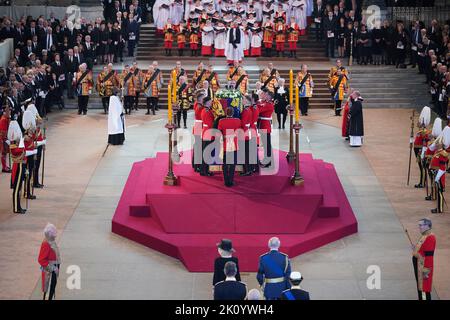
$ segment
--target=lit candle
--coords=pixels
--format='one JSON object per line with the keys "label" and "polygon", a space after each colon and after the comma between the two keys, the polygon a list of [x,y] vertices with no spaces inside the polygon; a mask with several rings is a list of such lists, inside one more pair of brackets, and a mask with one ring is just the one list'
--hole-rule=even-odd
{"label": "lit candle", "polygon": [[295,120],[298,124],[299,120],[299,89],[298,85],[296,85],[295,90]]}
{"label": "lit candle", "polygon": [[171,86],[169,83],[168,88],[168,123],[171,124],[172,124],[172,116],[173,118],[172,109],[172,97],[171,90]]}
{"label": "lit candle", "polygon": [[289,74],[290,76],[290,103],[292,106],[293,102],[294,86],[293,74],[293,70],[291,69]]}

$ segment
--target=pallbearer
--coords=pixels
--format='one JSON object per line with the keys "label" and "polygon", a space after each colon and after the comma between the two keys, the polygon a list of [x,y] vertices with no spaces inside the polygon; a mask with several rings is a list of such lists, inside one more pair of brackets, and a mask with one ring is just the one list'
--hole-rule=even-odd
{"label": "pallbearer", "polygon": [[[250,151],[250,141],[252,138],[252,133],[251,126],[253,118],[252,111],[253,100],[251,95],[245,95],[243,105],[244,106],[243,110],[241,114],[241,127],[244,133],[244,137],[242,137],[243,145],[245,152],[245,156],[243,168],[242,176],[250,176],[253,172],[251,164],[257,163],[255,159],[256,159],[255,154],[256,148],[252,148]],[[252,163],[250,160],[253,159]]]}
{"label": "pallbearer", "polygon": [[207,154],[205,160],[205,151],[211,143],[213,143],[214,139],[213,132],[209,129],[213,129],[214,121],[215,117],[212,108],[212,102],[211,98],[206,96],[203,100],[203,108],[201,113],[202,125],[203,129],[202,130],[202,157],[201,176],[211,176],[214,174],[209,171],[209,163],[212,158],[211,152]]}
{"label": "pallbearer", "polygon": [[135,77],[133,73],[130,69],[130,65],[126,65],[125,68],[122,73],[120,79],[121,86],[123,91],[124,101],[124,105],[126,113],[127,114],[131,114],[131,112],[136,94],[136,81]]}
{"label": "pallbearer", "polygon": [[426,174],[422,159],[424,158],[425,153],[425,149],[427,145],[429,139],[430,131],[426,128],[429,126],[431,118],[431,109],[426,105],[422,110],[419,117],[418,126],[419,130],[415,133],[414,148],[414,152],[416,157],[416,161],[418,165],[420,174],[420,178],[419,183],[415,185],[415,188],[424,188],[425,184]]}
{"label": "pallbearer", "polygon": [[191,108],[193,101],[192,92],[192,88],[187,82],[187,77],[182,75],[179,79],[179,86],[177,90],[177,102],[178,106],[177,117],[177,122],[178,128],[181,128],[180,124],[181,120],[181,116],[183,116],[184,129],[187,129],[187,123],[186,125],[187,117],[187,111]]}
{"label": "pallbearer", "polygon": [[144,76],[142,85],[143,85],[142,89],[146,98],[147,111],[146,115],[150,115],[150,108],[154,116],[157,105],[159,97],[158,74],[154,69],[153,65],[150,65],[148,70]]}
{"label": "pallbearer", "polygon": [[96,89],[100,96],[102,101],[102,105],[105,113],[106,114],[108,110],[109,100],[111,95],[113,95],[113,90],[118,87],[119,83],[116,72],[113,70],[113,66],[110,62],[107,67],[104,67],[103,71],[98,75],[97,80]]}
{"label": "pallbearer", "polygon": [[442,213],[443,211],[445,199],[443,193],[445,189],[445,175],[447,168],[447,164],[449,159],[449,155],[445,150],[450,144],[450,127],[445,127],[441,135],[436,139],[431,148],[436,150],[431,160],[430,165],[430,169],[434,171],[434,179],[435,189],[437,193],[437,208],[431,210],[432,213]]}
{"label": "pallbearer", "polygon": [[93,81],[92,72],[87,69],[87,65],[84,63],[79,66],[79,71],[75,75],[73,80],[73,84],[76,90],[78,97],[78,114],[81,115],[81,114],[86,115],[87,113],[87,108],[89,100],[89,97],[92,92],[93,85]]}
{"label": "pallbearer", "polygon": [[262,167],[266,168],[270,166],[272,161],[272,147],[271,142],[272,120],[272,115],[274,111],[273,97],[270,92],[266,91],[263,95],[263,101],[258,105],[259,113],[259,134],[263,137],[262,141],[264,146],[264,157],[265,157],[262,161]]}
{"label": "pallbearer", "polygon": [[302,115],[307,117],[308,113],[309,103],[309,98],[311,98],[313,93],[314,84],[312,76],[308,71],[308,66],[305,64],[303,64],[300,72],[298,72],[295,84],[299,87],[299,91],[300,109]]}

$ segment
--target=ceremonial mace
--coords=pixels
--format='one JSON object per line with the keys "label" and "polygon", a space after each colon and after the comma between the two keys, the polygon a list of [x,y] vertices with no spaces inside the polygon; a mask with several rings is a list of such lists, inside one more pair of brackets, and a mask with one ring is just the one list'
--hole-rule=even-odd
{"label": "ceremonial mace", "polygon": [[[41,180],[42,182],[42,186],[44,186],[45,166],[45,158],[46,146],[44,143],[42,151],[42,175]],[[46,128],[45,123],[44,121],[44,126],[43,130],[44,134],[44,141],[46,138]]]}
{"label": "ceremonial mace", "polygon": [[414,137],[414,121],[415,111],[413,108],[412,116],[410,117],[411,121],[410,141],[410,147],[409,160],[408,169],[407,184],[409,187],[410,180],[411,162],[413,145]]}
{"label": "ceremonial mace", "polygon": [[173,171],[172,148],[173,150],[172,139],[172,135],[176,127],[173,120],[172,98],[171,89],[171,85],[169,82],[168,89],[168,123],[164,127],[168,129],[169,137],[169,141],[168,164],[168,172],[164,179],[164,185],[173,186],[178,185],[178,178],[174,175]]}
{"label": "ceremonial mace", "polygon": [[295,155],[293,148],[293,127],[294,123],[293,118],[294,109],[293,102],[294,87],[293,74],[293,70],[291,69],[289,73],[290,79],[290,93],[289,91],[290,96],[289,115],[290,122],[289,127],[290,128],[289,135],[289,151],[287,155],[286,156],[288,163],[290,163],[296,158]]}
{"label": "ceremonial mace", "polygon": [[293,127],[295,131],[295,170],[294,174],[291,178],[291,184],[296,186],[303,185],[304,181],[303,177],[300,175],[299,168],[300,157],[299,142],[299,133],[302,126],[299,121],[299,90],[298,86],[296,86],[295,91],[296,91],[295,102],[296,106],[295,107],[295,123]]}

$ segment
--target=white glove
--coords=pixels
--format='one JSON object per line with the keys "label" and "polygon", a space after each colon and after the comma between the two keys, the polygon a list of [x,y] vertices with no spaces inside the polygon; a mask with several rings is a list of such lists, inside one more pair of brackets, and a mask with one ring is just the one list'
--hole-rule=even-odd
{"label": "white glove", "polygon": [[426,148],[427,147],[422,147],[421,159],[424,159]]}
{"label": "white glove", "polygon": [[4,142],[8,145],[10,145],[10,141],[8,140],[7,140]]}
{"label": "white glove", "polygon": [[438,173],[436,175],[435,182],[439,182],[441,178],[445,173],[447,171],[443,170],[438,170]]}
{"label": "white glove", "polygon": [[44,141],[38,141],[37,144],[38,147],[46,144],[46,140],[42,140]]}
{"label": "white glove", "polygon": [[25,154],[27,158],[28,157],[35,154],[33,152],[35,151],[33,150],[31,151],[27,150]]}

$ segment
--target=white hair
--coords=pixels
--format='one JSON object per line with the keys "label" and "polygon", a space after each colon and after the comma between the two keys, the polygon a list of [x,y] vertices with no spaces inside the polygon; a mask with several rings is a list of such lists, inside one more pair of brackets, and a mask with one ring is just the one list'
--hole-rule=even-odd
{"label": "white hair", "polygon": [[273,237],[269,239],[268,244],[269,248],[273,250],[278,250],[280,246],[280,242],[279,238],[275,237]]}
{"label": "white hair", "polygon": [[261,294],[259,290],[257,289],[252,289],[248,292],[247,299],[248,300],[261,300]]}
{"label": "white hair", "polygon": [[44,234],[47,239],[55,239],[57,234],[57,232],[56,228],[53,224],[49,223],[47,223],[46,227],[44,229]]}

